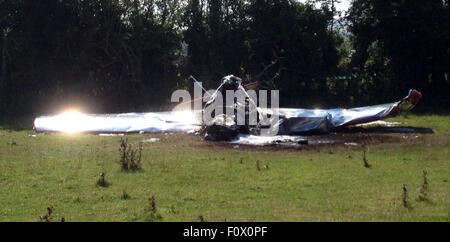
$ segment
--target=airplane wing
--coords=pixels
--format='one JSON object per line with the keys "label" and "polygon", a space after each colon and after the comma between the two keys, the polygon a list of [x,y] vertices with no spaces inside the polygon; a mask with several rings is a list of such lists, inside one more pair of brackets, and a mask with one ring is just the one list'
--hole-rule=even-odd
{"label": "airplane wing", "polygon": [[[422,96],[420,92],[416,90],[410,90],[408,95],[399,101],[391,103],[371,106],[361,107],[346,109],[342,108],[328,109],[294,109],[280,108],[279,110],[280,121],[281,134],[287,134],[305,133],[312,132],[327,133],[339,127],[364,123],[385,119],[410,110],[416,106]],[[266,110],[261,110],[261,112],[270,111]]]}
{"label": "airplane wing", "polygon": [[[43,116],[36,118],[34,122],[34,129],[38,132],[70,132],[93,133],[136,133],[159,132],[192,132],[200,128],[201,124],[201,112],[196,113],[189,111],[174,111],[170,112],[129,113],[119,114],[83,114],[75,112],[70,112],[57,115]],[[417,104],[421,97],[421,93],[416,90],[410,90],[409,95],[399,101],[393,103],[371,106],[346,109],[341,108],[331,109],[297,109],[279,108],[279,134],[283,134],[312,133],[316,132],[327,133],[339,127],[369,122],[383,119],[394,116],[401,112],[410,110]],[[258,109],[258,113],[270,113],[271,109]]]}

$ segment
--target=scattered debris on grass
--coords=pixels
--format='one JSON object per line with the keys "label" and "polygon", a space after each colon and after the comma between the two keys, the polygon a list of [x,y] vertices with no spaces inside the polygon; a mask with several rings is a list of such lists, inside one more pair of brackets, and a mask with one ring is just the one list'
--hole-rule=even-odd
{"label": "scattered debris on grass", "polygon": [[150,139],[143,140],[143,142],[147,142],[151,143],[160,141],[160,139],[158,138],[148,138]]}
{"label": "scattered debris on grass", "polygon": [[231,144],[233,144],[233,148],[239,148],[238,144],[239,145],[243,145],[266,146],[274,146],[278,145],[289,146],[301,146],[308,145],[310,141],[303,136],[290,136],[286,135],[276,136],[262,136],[246,134],[239,134],[236,138],[231,140]]}
{"label": "scattered debris on grass", "polygon": [[358,144],[354,142],[345,142],[344,145],[349,146],[358,146]]}
{"label": "scattered debris on grass", "polygon": [[368,123],[358,124],[354,125],[356,126],[363,127],[374,126],[378,126],[393,127],[397,126],[401,124],[400,122],[389,122],[381,120],[377,120],[379,121],[373,121]]}

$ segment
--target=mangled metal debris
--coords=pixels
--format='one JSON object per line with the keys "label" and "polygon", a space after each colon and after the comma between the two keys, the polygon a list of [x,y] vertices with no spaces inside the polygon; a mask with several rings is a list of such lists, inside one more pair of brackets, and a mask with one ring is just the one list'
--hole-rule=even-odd
{"label": "mangled metal debris", "polygon": [[[307,144],[304,138],[294,138],[295,135],[321,134],[333,132],[338,128],[346,126],[367,123],[385,119],[410,110],[418,103],[422,94],[416,90],[410,90],[406,97],[396,102],[385,104],[347,109],[343,108],[327,109],[303,109],[270,107],[272,108],[256,106],[256,98],[243,86],[240,78],[230,75],[223,78],[220,85],[210,97],[201,110],[193,110],[161,112],[113,114],[83,114],[75,112],[69,112],[58,115],[42,116],[35,119],[34,128],[37,132],[73,132],[105,134],[168,132],[186,132],[190,133],[198,131],[205,136],[205,140],[218,141],[231,141],[244,144],[252,144],[282,141],[284,139],[303,144]],[[227,101],[227,95],[230,91],[234,93],[240,93],[244,98],[235,98]],[[261,138],[262,130],[277,136],[276,138]],[[219,98],[226,98],[220,102],[220,106],[213,107]],[[204,114],[209,112],[210,120],[205,122]]]}
{"label": "mangled metal debris", "polygon": [[[254,104],[258,119],[262,119],[266,117],[272,118],[276,112],[276,122],[266,121],[265,123],[273,124],[268,128],[273,130],[272,134],[283,135],[327,134],[334,131],[338,128],[347,126],[372,122],[392,117],[400,113],[411,110],[419,101],[421,97],[421,93],[416,90],[410,90],[407,96],[399,101],[392,103],[347,109],[342,108],[328,109],[304,109],[282,108],[272,109],[258,107]],[[228,141],[234,139],[239,133],[245,133],[255,135],[261,135],[261,126],[259,121],[255,126],[249,123],[251,111],[240,112],[245,113],[241,120],[245,120],[244,124],[238,124],[239,114],[236,110],[251,110],[250,108],[255,101],[249,100],[232,102],[231,105],[223,105],[224,113],[233,113],[229,115],[222,114],[214,117],[213,124],[205,127],[205,136],[207,140]],[[213,103],[216,96],[224,97],[228,91],[241,92],[246,96],[250,97],[242,85],[240,79],[233,76],[226,76],[222,81],[222,83],[213,95],[212,99],[206,104],[206,108]],[[225,112],[231,110],[231,112]]]}

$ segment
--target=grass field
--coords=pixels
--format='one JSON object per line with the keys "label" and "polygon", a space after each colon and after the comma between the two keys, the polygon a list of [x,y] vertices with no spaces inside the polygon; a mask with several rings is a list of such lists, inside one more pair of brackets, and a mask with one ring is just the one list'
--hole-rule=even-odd
{"label": "grass field", "polygon": [[[450,221],[450,116],[440,115],[409,115],[388,120],[400,122],[402,126],[429,128],[433,130],[434,134],[383,134],[397,137],[399,141],[369,144],[367,159],[372,168],[364,167],[361,146],[330,145],[321,147],[290,148],[233,146],[222,143],[205,142],[200,136],[181,134],[161,134],[127,135],[129,143],[136,144],[150,138],[159,138],[158,142],[143,142],[142,169],[136,172],[122,172],[118,162],[120,158],[119,147],[121,137],[74,134],[36,134],[31,130],[11,130],[6,127],[0,130],[0,221],[39,221],[39,216],[45,214],[47,206],[54,206],[53,220],[58,221],[63,217],[68,221],[199,221],[200,216],[209,221]],[[101,172],[106,173],[107,188],[96,185]],[[427,171],[428,188],[425,196],[420,189],[424,182],[423,170]],[[407,186],[407,208],[403,204],[403,183]],[[153,195],[157,211],[152,211],[151,200]]]}

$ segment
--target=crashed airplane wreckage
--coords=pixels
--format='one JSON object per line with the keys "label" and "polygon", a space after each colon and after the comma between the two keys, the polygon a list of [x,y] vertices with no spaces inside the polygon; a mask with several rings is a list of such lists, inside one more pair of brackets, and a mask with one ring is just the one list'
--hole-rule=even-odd
{"label": "crashed airplane wreckage", "polygon": [[[186,132],[198,132],[205,135],[205,139],[216,141],[230,141],[236,138],[239,134],[262,135],[299,135],[332,132],[340,127],[370,122],[385,119],[410,110],[418,103],[422,95],[418,90],[410,90],[408,95],[399,101],[391,103],[364,107],[346,109],[342,108],[328,109],[263,108],[256,106],[255,99],[250,97],[249,91],[245,89],[240,78],[230,75],[223,78],[220,85],[213,94],[209,94],[209,99],[201,110],[191,110],[160,112],[112,114],[83,114],[76,112],[69,112],[57,115],[39,117],[35,119],[34,128],[36,132],[67,132],[107,134],[120,133]],[[220,97],[227,97],[227,91],[233,91],[244,96],[243,100],[235,97],[231,106],[225,101],[218,102],[220,106],[214,105]],[[205,122],[203,116],[208,110],[210,119]],[[215,112],[223,108],[224,112]]]}

